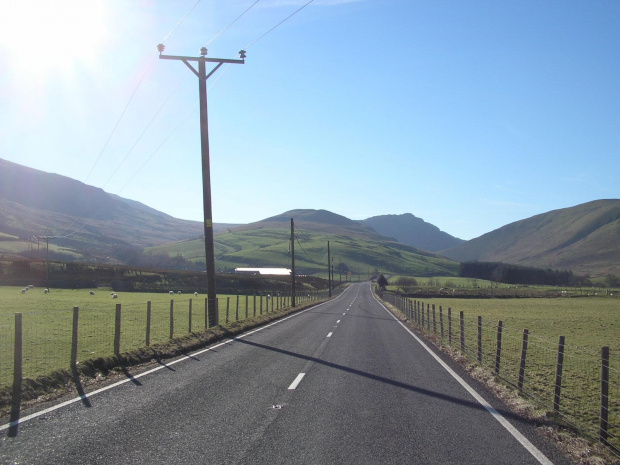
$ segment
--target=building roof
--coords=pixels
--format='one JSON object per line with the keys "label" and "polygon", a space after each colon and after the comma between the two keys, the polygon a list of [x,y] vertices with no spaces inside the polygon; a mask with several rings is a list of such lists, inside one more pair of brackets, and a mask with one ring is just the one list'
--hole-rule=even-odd
{"label": "building roof", "polygon": [[235,268],[235,273],[250,273],[264,275],[279,275],[286,276],[291,274],[291,269],[285,268]]}

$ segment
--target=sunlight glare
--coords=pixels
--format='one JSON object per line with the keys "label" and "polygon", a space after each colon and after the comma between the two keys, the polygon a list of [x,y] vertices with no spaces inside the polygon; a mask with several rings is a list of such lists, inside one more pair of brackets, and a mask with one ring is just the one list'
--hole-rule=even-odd
{"label": "sunlight glare", "polygon": [[0,49],[9,59],[9,65],[16,74],[33,69],[36,60],[37,75],[44,79],[49,72],[71,73],[75,66],[92,66],[107,38],[105,0],[22,0],[12,2],[5,2],[0,9]]}

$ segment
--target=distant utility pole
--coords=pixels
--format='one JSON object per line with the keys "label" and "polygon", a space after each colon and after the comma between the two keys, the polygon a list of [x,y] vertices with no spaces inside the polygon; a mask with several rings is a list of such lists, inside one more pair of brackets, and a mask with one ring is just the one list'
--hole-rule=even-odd
{"label": "distant utility pole", "polygon": [[[160,43],[157,47],[160,59],[180,60],[199,78],[200,120],[202,164],[205,245],[205,251],[207,278],[208,308],[208,322],[210,327],[219,325],[219,316],[217,306],[217,300],[215,288],[215,267],[211,194],[208,125],[207,98],[206,80],[211,76],[225,63],[236,64],[244,64],[245,51],[241,50],[239,54],[241,59],[230,59],[206,58],[207,52],[206,46],[200,49],[201,57],[173,56],[163,55],[165,46]],[[207,75],[206,71],[206,62],[218,63]],[[189,63],[198,61],[198,71]]]}
{"label": "distant utility pole", "polygon": [[331,260],[330,251],[330,243],[328,240],[328,283],[329,293],[328,295],[331,299],[332,293],[331,295],[331,290],[332,286],[331,281],[330,261]]}
{"label": "distant utility pole", "polygon": [[296,307],[296,303],[295,284],[296,286],[295,277],[295,260],[294,237],[295,239],[294,230],[294,222],[292,217],[291,220],[291,245],[292,267],[292,286],[291,301],[292,307]]}

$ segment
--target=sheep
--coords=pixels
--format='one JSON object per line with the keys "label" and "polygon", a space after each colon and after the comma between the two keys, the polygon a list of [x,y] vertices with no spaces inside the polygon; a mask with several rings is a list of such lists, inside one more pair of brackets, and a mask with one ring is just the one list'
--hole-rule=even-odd
{"label": "sheep", "polygon": [[95,292],[91,290],[89,293],[91,295],[95,295]]}
{"label": "sheep", "polygon": [[178,295],[182,295],[180,294],[182,293],[179,289],[178,294]]}
{"label": "sheep", "polygon": [[44,294],[48,294],[49,293],[49,289],[45,288],[47,289],[44,289]]}
{"label": "sheep", "polygon": [[114,300],[115,299],[118,298],[118,295],[115,293],[114,292],[112,296]]}
{"label": "sheep", "polygon": [[21,294],[25,294],[27,290],[26,288],[25,288],[21,290]]}
{"label": "sheep", "polygon": [[194,292],[194,296],[198,296],[198,292]]}
{"label": "sheep", "polygon": [[174,295],[174,291],[169,291],[169,295]]}
{"label": "sheep", "polygon": [[31,284],[27,286],[30,290],[31,289],[35,287],[35,286]]}

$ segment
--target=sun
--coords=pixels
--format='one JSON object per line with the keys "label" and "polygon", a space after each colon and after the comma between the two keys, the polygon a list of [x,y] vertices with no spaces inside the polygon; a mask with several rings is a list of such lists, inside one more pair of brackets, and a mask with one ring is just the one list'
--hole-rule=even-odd
{"label": "sun", "polygon": [[9,65],[16,72],[27,71],[31,74],[35,72],[41,77],[51,71],[63,73],[70,72],[74,66],[90,66],[97,59],[97,53],[107,40],[109,33],[106,26],[106,0],[26,0],[12,1],[0,0],[0,51],[9,61]]}

